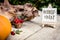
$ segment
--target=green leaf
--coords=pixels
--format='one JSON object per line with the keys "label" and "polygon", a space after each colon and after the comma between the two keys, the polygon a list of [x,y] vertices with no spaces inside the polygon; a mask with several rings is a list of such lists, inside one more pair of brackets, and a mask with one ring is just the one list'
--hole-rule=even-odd
{"label": "green leaf", "polygon": [[22,31],[23,30],[16,30],[16,34],[20,34]]}

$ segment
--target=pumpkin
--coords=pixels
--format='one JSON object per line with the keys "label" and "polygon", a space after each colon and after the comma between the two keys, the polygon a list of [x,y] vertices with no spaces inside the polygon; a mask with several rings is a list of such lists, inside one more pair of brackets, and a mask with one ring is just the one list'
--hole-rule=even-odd
{"label": "pumpkin", "polygon": [[11,24],[9,20],[5,17],[0,15],[0,40],[6,40],[6,39],[9,35],[11,31]]}

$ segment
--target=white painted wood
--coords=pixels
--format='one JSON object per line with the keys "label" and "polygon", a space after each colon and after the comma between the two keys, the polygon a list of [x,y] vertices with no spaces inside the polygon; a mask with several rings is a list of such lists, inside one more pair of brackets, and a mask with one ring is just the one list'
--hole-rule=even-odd
{"label": "white painted wood", "polygon": [[46,27],[43,28],[39,31],[30,37],[25,40],[60,40],[60,17],[59,19],[60,16],[57,16],[58,20],[57,18],[58,22],[57,20],[57,27],[56,28],[52,28]]}
{"label": "white painted wood", "polygon": [[42,23],[43,25],[47,24],[53,26],[53,27],[56,26],[57,20],[57,8],[42,8]]}
{"label": "white painted wood", "polygon": [[32,36],[26,39],[27,40],[53,40],[52,37],[53,35],[52,34],[55,29],[50,28],[46,27],[45,27],[38,32]]}
{"label": "white painted wood", "polygon": [[[37,31],[41,29],[42,28],[38,25],[34,24],[30,22],[25,22],[27,23],[24,23],[21,29],[18,30],[20,30],[24,31],[19,35],[17,35],[17,34],[13,36],[11,35],[9,36],[7,40],[23,40]],[[17,30],[17,29],[13,28],[11,29],[16,30]]]}

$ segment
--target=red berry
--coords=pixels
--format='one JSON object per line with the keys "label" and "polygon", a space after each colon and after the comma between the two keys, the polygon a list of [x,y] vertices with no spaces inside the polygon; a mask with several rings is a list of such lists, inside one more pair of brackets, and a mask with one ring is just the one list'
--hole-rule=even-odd
{"label": "red berry", "polygon": [[23,23],[24,21],[25,20],[21,20],[20,18],[20,23]]}
{"label": "red berry", "polygon": [[15,34],[12,30],[11,35],[15,35]]}
{"label": "red berry", "polygon": [[15,18],[14,21],[16,24],[19,23],[19,19],[17,18]]}

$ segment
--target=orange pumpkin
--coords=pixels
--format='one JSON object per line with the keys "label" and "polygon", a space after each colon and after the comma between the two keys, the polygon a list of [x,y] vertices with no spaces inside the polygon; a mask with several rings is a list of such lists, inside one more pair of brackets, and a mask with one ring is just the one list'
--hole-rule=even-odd
{"label": "orange pumpkin", "polygon": [[11,31],[11,24],[9,20],[5,17],[0,15],[0,40],[5,40],[9,35]]}

